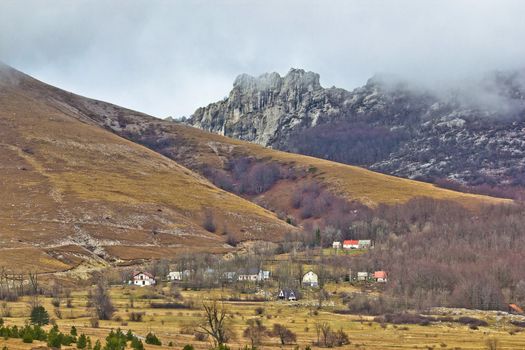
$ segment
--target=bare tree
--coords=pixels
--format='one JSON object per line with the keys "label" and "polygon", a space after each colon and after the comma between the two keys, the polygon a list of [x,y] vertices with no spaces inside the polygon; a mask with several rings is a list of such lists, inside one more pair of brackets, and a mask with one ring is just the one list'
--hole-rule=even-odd
{"label": "bare tree", "polygon": [[98,318],[102,320],[109,320],[112,316],[115,311],[115,308],[112,303],[110,297],[107,283],[104,278],[100,277],[97,282],[92,293],[90,294],[90,298],[89,302],[95,313]]}
{"label": "bare tree", "polygon": [[281,345],[291,344],[296,342],[296,334],[284,326],[280,324],[274,324],[273,329],[271,334],[276,337],[280,338]]}
{"label": "bare tree", "polygon": [[244,330],[243,335],[245,338],[250,339],[252,349],[255,349],[256,346],[260,345],[262,341],[267,334],[267,330],[260,319],[251,319],[247,321],[248,327]]}
{"label": "bare tree", "polygon": [[213,339],[215,347],[219,347],[225,344],[230,338],[231,333],[227,324],[227,311],[222,303],[219,307],[218,302],[214,300],[213,302],[207,304],[203,302],[203,306],[205,313],[205,319],[203,323],[199,327],[203,332],[209,335]]}

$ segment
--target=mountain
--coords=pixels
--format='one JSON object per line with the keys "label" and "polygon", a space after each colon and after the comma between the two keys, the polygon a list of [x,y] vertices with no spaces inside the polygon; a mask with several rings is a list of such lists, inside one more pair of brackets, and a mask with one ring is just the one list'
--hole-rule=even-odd
{"label": "mountain", "polygon": [[99,123],[118,123],[118,118],[133,116],[145,121],[157,120],[152,117],[103,102],[89,99],[63,91],[38,81],[5,65],[0,65],[0,184],[1,191],[0,212],[0,267],[8,267],[21,272],[37,269],[41,272],[63,271],[73,268],[91,268],[135,259],[169,257],[181,251],[229,252],[235,248],[225,242],[230,235],[239,240],[279,240],[288,233],[297,232],[296,228],[277,218],[275,214],[240,197],[219,189],[204,178],[172,160],[138,144],[129,141],[100,127]]}
{"label": "mountain", "polygon": [[515,190],[505,192],[501,189],[525,186],[525,141],[522,134],[525,129],[525,70],[489,73],[481,79],[433,90],[387,76],[374,76],[363,86],[352,91],[336,88],[322,88],[318,74],[294,68],[282,78],[277,72],[254,77],[244,74],[237,78],[229,95],[226,99],[196,110],[186,123],[204,130],[278,149],[366,167],[370,169],[402,177],[435,182],[442,185],[489,191],[493,187],[497,187],[502,195],[517,194]]}

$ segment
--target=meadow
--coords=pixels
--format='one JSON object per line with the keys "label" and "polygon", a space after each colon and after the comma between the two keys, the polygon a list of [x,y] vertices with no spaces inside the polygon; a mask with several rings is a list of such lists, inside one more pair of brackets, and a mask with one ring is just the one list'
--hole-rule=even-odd
{"label": "meadow", "polygon": [[[152,331],[161,341],[163,346],[145,344],[146,349],[181,349],[187,344],[193,345],[195,349],[209,349],[212,345],[210,340],[196,340],[193,331],[204,319],[203,304],[215,299],[226,308],[229,327],[235,336],[227,343],[231,349],[239,349],[251,343],[242,335],[249,319],[257,319],[270,330],[275,323],[285,325],[297,335],[297,343],[281,346],[278,337],[265,337],[257,348],[264,349],[288,348],[293,349],[318,348],[313,345],[317,340],[316,324],[326,323],[334,330],[342,329],[349,337],[351,343],[342,348],[377,350],[382,349],[487,349],[489,340],[497,340],[496,349],[519,349],[525,347],[525,334],[509,322],[512,317],[505,313],[472,311],[455,309],[440,310],[456,317],[462,315],[475,316],[488,322],[488,326],[476,329],[454,322],[443,322],[427,325],[416,324],[400,325],[376,322],[373,317],[333,313],[344,308],[337,295],[342,292],[357,291],[348,284],[331,284],[326,287],[331,296],[319,310],[312,292],[304,291],[302,300],[294,302],[272,300],[261,301],[252,294],[243,294],[227,288],[207,290],[180,290],[180,295],[174,297],[166,283],[155,287],[112,286],[110,290],[111,299],[117,310],[110,321],[101,320],[96,328],[92,323],[92,313],[88,305],[88,289],[72,291],[68,302],[63,297],[58,308],[52,297],[40,297],[39,301],[48,311],[51,319],[65,334],[75,325],[79,334],[84,333],[93,339],[100,339],[102,343],[110,330],[120,328],[125,332],[129,329],[140,338]],[[29,321],[30,297],[24,297],[15,302],[2,302],[0,309],[5,324],[22,326]],[[0,339],[0,349],[6,347],[10,350],[24,350],[47,345],[43,342],[23,343],[21,339]],[[176,303],[186,308],[157,307],[163,303]],[[139,322],[129,320],[133,313],[142,315]]]}

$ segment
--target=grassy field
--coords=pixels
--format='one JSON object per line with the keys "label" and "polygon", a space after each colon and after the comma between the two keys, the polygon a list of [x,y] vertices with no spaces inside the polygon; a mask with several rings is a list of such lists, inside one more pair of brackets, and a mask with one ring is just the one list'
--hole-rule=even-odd
{"label": "grassy field", "polygon": [[484,204],[511,203],[513,201],[479,195],[467,194],[436,187],[431,184],[382,174],[358,167],[306,156],[273,150],[254,144],[209,133],[190,127],[172,123],[165,126],[178,139],[183,140],[193,150],[196,155],[192,162],[199,162],[207,164],[221,164],[221,159],[231,154],[236,154],[275,161],[295,167],[307,170],[317,180],[324,184],[334,192],[352,201],[357,201],[365,205],[374,207],[380,204],[388,204],[403,203],[413,198],[422,196],[431,198],[456,201],[468,207],[474,207]]}
{"label": "grassy field", "polygon": [[[486,339],[498,339],[498,349],[520,349],[525,347],[525,333],[519,332],[514,334],[516,327],[509,324],[507,319],[494,313],[469,312],[488,321],[490,327],[480,327],[478,331],[470,329],[466,326],[455,323],[446,323],[426,326],[416,325],[382,325],[372,321],[372,317],[334,314],[332,310],[343,308],[334,296],[321,311],[316,311],[312,300],[303,300],[296,302],[269,301],[261,302],[248,301],[224,302],[229,314],[229,322],[236,336],[230,344],[232,349],[237,349],[250,342],[241,336],[247,321],[252,318],[260,318],[265,326],[270,327],[275,323],[283,324],[297,334],[297,344],[301,349],[316,341],[315,323],[320,322],[327,322],[335,329],[343,329],[349,336],[352,343],[345,348],[361,349],[486,349]],[[186,344],[192,344],[198,349],[208,349],[211,344],[207,341],[196,341],[192,334],[183,334],[185,329],[190,328],[201,322],[204,314],[201,305],[207,300],[229,296],[235,294],[231,290],[189,291],[182,292],[185,302],[195,304],[193,309],[154,309],[149,306],[151,302],[167,301],[160,293],[168,291],[167,287],[163,290],[146,287],[115,286],[110,291],[117,310],[113,321],[101,321],[99,328],[92,328],[90,322],[90,310],[86,307],[87,291],[77,291],[72,293],[72,308],[60,307],[62,319],[58,319],[49,297],[40,300],[63,332],[67,332],[73,324],[80,332],[97,339],[103,339],[112,328],[130,329],[139,336],[144,336],[149,332],[153,332],[163,341],[163,346],[146,345],[146,349],[171,349],[166,345],[172,342],[174,348],[181,348]],[[22,325],[27,321],[29,310],[27,299],[16,302],[8,303],[12,317],[4,317],[5,323]],[[0,340],[0,347],[6,346],[11,350],[26,350],[34,347],[38,344],[25,344],[19,339]],[[278,338],[266,338],[260,348],[275,349],[280,348]],[[145,312],[143,322],[129,322],[129,312]],[[256,315],[256,308],[263,308],[263,315]],[[339,292],[345,287],[349,292],[351,287],[337,286]],[[335,291],[336,285],[328,286],[328,290]],[[288,345],[284,348],[294,349],[296,345]],[[157,299],[149,299],[157,295]]]}

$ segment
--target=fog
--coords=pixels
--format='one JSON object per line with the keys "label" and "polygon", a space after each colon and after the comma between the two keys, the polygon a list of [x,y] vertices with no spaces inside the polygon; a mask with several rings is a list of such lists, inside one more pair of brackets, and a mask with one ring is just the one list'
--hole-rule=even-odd
{"label": "fog", "polygon": [[283,1],[233,1],[89,0],[59,0],[37,1],[1,0],[0,5],[0,60],[41,80],[77,93],[111,102],[161,117],[191,115],[196,108],[220,99],[227,95],[236,76],[241,73],[258,74],[274,71],[284,74],[292,67],[319,72],[324,87],[337,86],[350,90],[363,84],[375,73],[393,74],[426,86],[444,86],[494,70],[518,69],[525,66],[525,22],[522,17],[525,12],[525,1],[446,0],[432,1]]}

